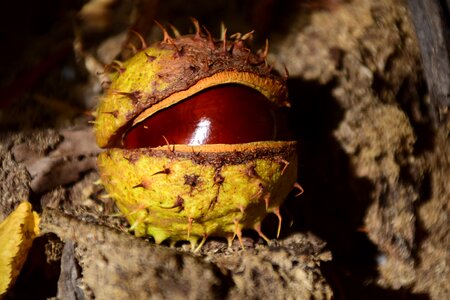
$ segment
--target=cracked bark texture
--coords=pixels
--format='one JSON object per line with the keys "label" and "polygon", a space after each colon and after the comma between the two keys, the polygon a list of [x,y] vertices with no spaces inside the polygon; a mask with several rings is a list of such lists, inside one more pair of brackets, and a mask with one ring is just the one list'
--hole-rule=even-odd
{"label": "cracked bark texture", "polygon": [[[103,226],[86,223],[52,210],[47,210],[43,213],[41,226],[44,232],[56,233],[68,245],[76,243],[76,250],[65,254],[78,262],[82,272],[80,282],[74,285],[82,290],[83,296],[88,299],[121,299],[125,298],[138,299],[150,298],[155,299],[216,299],[227,298],[231,299],[276,297],[276,299],[303,298],[329,299],[333,293],[317,267],[323,261],[331,259],[329,252],[322,252],[323,243],[309,244],[311,239],[306,236],[297,235],[285,240],[276,249],[259,249],[237,252],[233,254],[212,256],[212,263],[188,253],[152,244],[148,242]],[[74,265],[69,261],[67,269],[63,266],[61,274],[68,278],[73,272]],[[77,292],[73,289],[65,289],[68,293],[61,296],[63,298],[76,298]]]}
{"label": "cracked bark texture", "polygon": [[[182,1],[149,1],[117,1],[113,9],[96,0],[83,3],[64,1],[55,6],[33,6],[49,23],[36,21],[18,7],[6,7],[2,12],[18,12],[14,36],[21,35],[20,41],[2,50],[6,71],[1,79],[0,134],[0,221],[21,201],[28,199],[44,217],[42,227],[48,232],[35,243],[20,276],[8,297],[18,299],[27,291],[40,299],[55,297],[67,299],[120,297],[125,296],[163,298],[182,295],[186,298],[266,298],[367,299],[449,299],[449,228],[450,128],[445,109],[439,108],[443,122],[435,126],[431,117],[432,106],[425,83],[416,35],[405,2],[400,0],[306,1],[247,1],[198,1],[189,5]],[[164,24],[174,23],[182,33],[194,28],[188,18],[193,15],[217,37],[219,31],[218,14],[231,32],[256,30],[254,45],[261,47],[266,37],[270,38],[270,61],[282,73],[285,65],[290,74],[289,93],[293,102],[290,123],[300,144],[299,181],[306,191],[299,199],[289,198],[284,207],[284,223],[281,239],[268,247],[248,232],[244,240],[247,251],[241,251],[236,243],[229,250],[223,240],[209,240],[195,257],[182,245],[173,249],[129,236],[124,221],[116,217],[114,203],[103,195],[94,161],[99,150],[93,142],[85,111],[93,108],[101,91],[102,67],[116,57],[126,57],[130,51],[121,47],[124,41],[137,39],[126,31],[132,27],[154,42],[162,36],[151,20],[155,18]],[[273,220],[270,216],[263,226],[269,236],[275,236]]]}
{"label": "cracked bark texture", "polygon": [[[418,45],[408,12],[403,1],[355,1],[330,13],[324,12],[310,15],[310,23],[300,20],[289,23],[288,33],[279,36],[273,58],[286,65],[292,77],[291,97],[298,101],[297,112],[306,119],[299,127],[299,142],[303,142],[304,166],[300,171],[307,182],[305,190],[309,190],[308,203],[316,212],[306,226],[313,226],[330,244],[334,253],[344,261],[348,261],[347,253],[354,251],[373,251],[373,271],[378,279],[373,283],[388,289],[408,291],[417,296],[427,295],[434,299],[447,298],[450,290],[445,285],[449,275],[448,253],[440,247],[448,248],[448,191],[445,182],[449,172],[449,155],[448,122],[434,130],[430,114],[431,107],[424,85]],[[346,228],[336,233],[328,228],[330,222],[312,223],[321,215],[339,224],[347,217],[352,221],[336,226]],[[368,241],[360,242],[357,238],[349,236],[348,229],[367,233]],[[317,209],[324,205],[330,206],[330,211]],[[330,187],[332,192],[321,192],[324,186]],[[370,268],[370,262],[366,261],[366,267]]]}

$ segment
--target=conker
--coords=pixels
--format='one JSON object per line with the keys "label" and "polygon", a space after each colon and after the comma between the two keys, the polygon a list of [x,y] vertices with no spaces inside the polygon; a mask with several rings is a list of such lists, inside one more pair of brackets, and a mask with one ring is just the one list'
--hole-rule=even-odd
{"label": "conker", "polygon": [[162,146],[167,143],[174,144],[201,145],[206,144],[232,144],[277,140],[277,121],[275,111],[276,107],[258,91],[242,85],[224,85],[210,88],[188,98],[176,104],[158,112],[131,128],[124,138],[124,145],[127,149]]}
{"label": "conker", "polygon": [[265,240],[270,241],[261,230],[261,223],[267,214],[274,213],[279,219],[278,234],[281,226],[280,206],[288,194],[296,184],[297,164],[296,141],[289,140],[281,112],[289,106],[285,77],[279,75],[266,63],[267,49],[256,53],[247,48],[246,41],[252,34],[235,34],[229,40],[224,32],[221,40],[213,39],[210,34],[201,32],[198,22],[194,21],[196,34],[172,37],[164,30],[164,40],[148,46],[143,42],[143,48],[127,61],[115,63],[107,69],[116,71],[111,74],[111,82],[96,110],[95,132],[98,145],[107,149],[98,156],[98,165],[101,179],[107,191],[130,224],[129,230],[137,236],[152,236],[157,244],[168,240],[172,244],[178,241],[189,241],[194,249],[199,249],[209,236],[226,237],[230,244],[236,236],[241,242],[242,229],[253,229]]}

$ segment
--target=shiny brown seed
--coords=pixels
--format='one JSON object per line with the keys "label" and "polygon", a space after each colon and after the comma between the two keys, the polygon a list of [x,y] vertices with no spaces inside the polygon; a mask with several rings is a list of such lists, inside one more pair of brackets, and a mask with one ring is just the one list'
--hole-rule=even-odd
{"label": "shiny brown seed", "polygon": [[246,86],[233,84],[212,87],[189,98],[152,115],[129,130],[124,139],[124,147],[128,149],[161,146],[167,143],[174,144],[200,145],[207,144],[233,144],[275,140],[277,136],[277,120],[274,105],[260,93]]}

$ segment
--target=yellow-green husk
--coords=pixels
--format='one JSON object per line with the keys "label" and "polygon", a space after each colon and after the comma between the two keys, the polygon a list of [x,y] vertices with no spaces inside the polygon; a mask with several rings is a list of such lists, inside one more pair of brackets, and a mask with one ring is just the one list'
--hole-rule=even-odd
{"label": "yellow-green husk", "polygon": [[104,186],[130,224],[130,229],[138,236],[152,236],[158,244],[165,240],[172,242],[183,240],[189,241],[194,245],[210,236],[226,237],[230,240],[236,235],[240,236],[243,229],[255,229],[262,237],[266,238],[260,230],[261,223],[268,213],[275,213],[280,217],[279,208],[295,183],[297,168],[295,142],[264,141],[244,144],[229,145],[221,144],[195,146],[179,145],[169,145],[156,148],[122,149],[122,138],[127,129],[158,111],[185,99],[202,90],[220,84],[241,84],[253,88],[277,105],[287,105],[286,80],[275,74],[260,56],[252,53],[242,46],[242,41],[233,40],[234,46],[230,51],[222,49],[224,42],[214,42],[197,34],[158,43],[142,50],[129,60],[116,65],[117,72],[111,76],[111,85],[104,95],[96,113],[95,131],[98,145],[108,149],[98,156],[99,171]]}

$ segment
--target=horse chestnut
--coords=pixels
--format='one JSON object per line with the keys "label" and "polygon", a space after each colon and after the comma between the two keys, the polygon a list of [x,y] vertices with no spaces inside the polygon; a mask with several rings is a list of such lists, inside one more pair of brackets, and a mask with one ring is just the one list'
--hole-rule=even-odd
{"label": "horse chestnut", "polygon": [[222,85],[203,91],[177,104],[158,112],[131,128],[124,138],[124,144],[125,148],[157,147],[166,144],[165,138],[172,144],[200,145],[205,144],[233,144],[272,140],[276,140],[277,121],[275,114],[275,107],[260,93],[248,87],[237,85]]}
{"label": "horse chestnut", "polygon": [[197,30],[195,35],[171,37],[164,30],[164,40],[142,49],[127,61],[115,63],[110,85],[97,108],[95,127],[97,143],[107,149],[99,155],[98,164],[103,184],[131,225],[130,229],[137,236],[151,235],[158,244],[165,240],[172,242],[187,240],[195,247],[201,238],[201,246],[208,236],[226,237],[230,242],[236,235],[240,240],[242,230],[248,228],[256,230],[262,238],[267,239],[260,229],[261,222],[268,213],[275,213],[281,222],[279,207],[296,182],[296,142],[286,140],[286,129],[279,111],[288,104],[285,78],[278,75],[265,61],[267,51],[257,54],[246,48],[245,40],[249,35],[234,35],[233,39],[216,40],[200,31],[199,23],[195,22]]}

